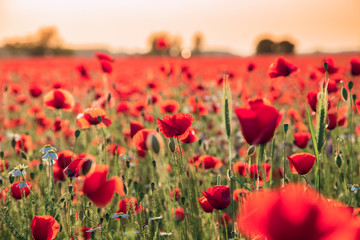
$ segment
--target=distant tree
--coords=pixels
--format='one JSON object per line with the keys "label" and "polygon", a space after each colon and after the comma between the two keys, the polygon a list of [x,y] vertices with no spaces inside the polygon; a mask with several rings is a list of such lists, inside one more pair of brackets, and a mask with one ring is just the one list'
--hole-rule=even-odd
{"label": "distant tree", "polygon": [[260,40],[256,46],[256,54],[293,54],[295,51],[295,44],[287,40],[284,40],[279,42],[275,42],[267,38]]}
{"label": "distant tree", "polygon": [[256,54],[269,54],[274,53],[275,47],[276,47],[274,42],[272,40],[268,39],[263,39],[259,41],[256,47]]}
{"label": "distant tree", "polygon": [[193,47],[192,48],[192,54],[201,54],[203,50],[204,41],[204,37],[202,33],[200,32],[198,32],[193,35],[192,42]]}
{"label": "distant tree", "polygon": [[277,53],[288,54],[292,54],[294,53],[295,45],[292,43],[286,40],[279,42],[276,47]]}
{"label": "distant tree", "polygon": [[5,50],[6,50],[12,54],[17,55],[29,55],[33,56],[56,55],[70,55],[74,52],[72,50],[63,48],[63,42],[60,36],[56,27],[45,27],[41,28],[37,31],[35,35],[31,35],[23,37],[18,37],[6,40],[4,46]]}

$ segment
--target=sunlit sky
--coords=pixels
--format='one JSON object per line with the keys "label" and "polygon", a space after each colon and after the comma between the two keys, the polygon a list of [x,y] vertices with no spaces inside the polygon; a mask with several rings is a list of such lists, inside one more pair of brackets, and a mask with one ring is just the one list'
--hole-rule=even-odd
{"label": "sunlit sky", "polygon": [[41,26],[56,26],[65,42],[72,47],[85,47],[97,45],[104,45],[115,51],[123,50],[130,53],[135,52],[144,52],[148,49],[147,40],[150,34],[159,31],[166,31],[173,35],[181,36],[183,47],[191,47],[191,39],[195,32],[202,32],[205,38],[205,47],[209,50],[227,50],[239,54],[246,55],[254,53],[256,38],[265,33],[273,35],[276,40],[280,40],[285,36],[290,36],[297,42],[297,52],[304,53],[315,51],[337,52],[342,51],[360,51],[360,0],[166,0],[35,0],[0,0],[0,42],[5,38],[9,37],[22,36],[33,33]]}

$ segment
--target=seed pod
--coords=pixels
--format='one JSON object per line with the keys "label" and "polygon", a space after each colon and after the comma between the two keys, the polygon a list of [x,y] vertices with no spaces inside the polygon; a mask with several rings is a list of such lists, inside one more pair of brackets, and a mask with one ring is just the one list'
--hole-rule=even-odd
{"label": "seed pod", "polygon": [[335,158],[335,162],[338,168],[340,168],[342,165],[342,159],[340,155],[337,155]]}
{"label": "seed pod", "polygon": [[174,153],[175,151],[175,143],[173,138],[170,138],[169,144],[168,145],[171,152]]}

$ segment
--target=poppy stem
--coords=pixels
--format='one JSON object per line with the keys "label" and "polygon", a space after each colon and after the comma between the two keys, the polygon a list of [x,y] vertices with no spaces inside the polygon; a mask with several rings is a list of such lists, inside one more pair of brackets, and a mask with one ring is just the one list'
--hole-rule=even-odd
{"label": "poppy stem", "polygon": [[232,222],[232,228],[231,237],[234,238],[235,238],[234,220],[235,212],[235,204],[233,198],[234,184],[234,180],[230,177],[233,177],[232,167],[232,163],[231,146],[231,142],[229,137],[228,140],[228,147],[230,167],[229,166],[230,184],[230,203],[232,206],[231,215],[232,213],[231,217],[233,221]]}
{"label": "poppy stem", "polygon": [[[261,169],[260,166],[263,161],[263,157],[265,148],[265,144],[262,144],[258,145],[258,153],[256,158],[257,172],[257,190],[259,190],[260,174]],[[266,180],[266,175],[265,177],[265,182]],[[265,169],[265,166],[264,167]]]}

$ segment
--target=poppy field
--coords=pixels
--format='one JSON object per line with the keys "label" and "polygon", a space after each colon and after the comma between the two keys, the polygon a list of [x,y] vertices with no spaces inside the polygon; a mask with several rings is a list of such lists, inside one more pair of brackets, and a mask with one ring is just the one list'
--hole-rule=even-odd
{"label": "poppy field", "polygon": [[359,147],[360,123],[359,119],[360,105],[360,57],[351,54],[283,56],[267,55],[244,58],[236,57],[193,57],[189,59],[164,57],[118,57],[96,52],[93,58],[19,58],[0,60],[1,120],[0,131],[0,239],[224,239],[313,240],[360,239]]}

